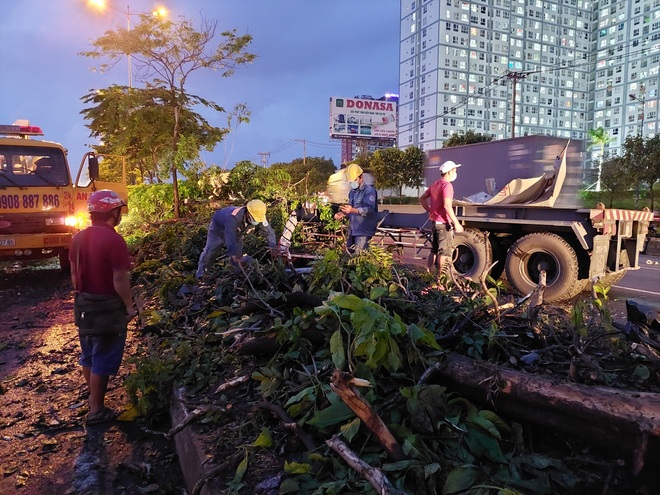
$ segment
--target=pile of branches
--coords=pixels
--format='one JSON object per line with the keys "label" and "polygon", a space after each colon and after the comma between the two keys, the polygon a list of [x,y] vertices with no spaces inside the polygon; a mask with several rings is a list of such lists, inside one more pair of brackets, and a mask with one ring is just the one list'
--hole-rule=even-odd
{"label": "pile of branches", "polygon": [[[192,276],[204,240],[198,228],[171,223],[149,237],[136,256],[135,282],[141,296],[141,325],[146,344],[126,387],[137,409],[153,422],[166,413],[174,385],[183,386],[194,414],[181,425],[173,425],[170,436],[189,426],[205,437],[214,462],[195,488],[196,492],[212,481],[223,487],[221,493],[329,493],[500,494],[636,493],[649,483],[643,469],[650,438],[657,434],[658,416],[640,424],[640,417],[624,417],[624,426],[637,425],[638,431],[630,433],[632,459],[610,447],[608,456],[589,440],[533,426],[548,405],[516,400],[511,391],[538,397],[548,378],[565,394],[561,397],[569,402],[601,388],[620,389],[623,403],[629,390],[638,395],[660,391],[657,362],[638,351],[640,331],[649,340],[643,345],[649,349],[658,338],[650,327],[616,328],[610,320],[604,297],[573,305],[571,312],[542,304],[542,284],[536,292],[518,300],[497,284],[454,279],[448,291],[435,288],[432,277],[416,268],[394,262],[390,253],[378,248],[354,257],[339,249],[327,251],[305,274],[284,259],[269,259],[256,243],[247,247],[257,262],[238,269],[220,259],[206,280],[196,281]],[[548,412],[547,425],[559,428],[573,410],[569,403],[564,416]],[[601,434],[621,417],[597,416],[583,421],[604,421]]]}

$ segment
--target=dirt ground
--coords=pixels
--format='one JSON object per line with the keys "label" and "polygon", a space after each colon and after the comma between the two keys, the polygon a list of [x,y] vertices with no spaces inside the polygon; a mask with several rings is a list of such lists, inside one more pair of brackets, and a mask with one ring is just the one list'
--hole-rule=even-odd
{"label": "dirt ground", "polygon": [[[78,364],[79,348],[76,329],[72,321],[73,294],[70,280],[56,268],[0,272],[0,405],[0,493],[4,495],[163,494],[185,494],[185,486],[173,442],[147,431],[139,421],[119,421],[91,426],[85,426],[88,392]],[[125,358],[119,375],[111,379],[107,404],[120,411],[128,408],[128,400],[121,384],[131,369]],[[129,357],[141,340],[135,329],[129,329],[125,357]],[[167,431],[169,425],[162,425],[161,431]]]}
{"label": "dirt ground", "polygon": [[[73,292],[69,279],[56,268],[9,271],[0,269],[0,441],[0,495],[32,495],[41,494],[66,495],[103,494],[122,495],[145,494],[186,494],[185,486],[174,444],[162,436],[147,432],[139,420],[108,423],[89,427],[85,425],[87,390],[78,365],[79,347],[76,329],[72,322]],[[128,400],[122,383],[131,370],[130,364],[125,360],[119,375],[111,380],[107,403],[118,411],[128,407]],[[625,322],[625,299],[611,301],[610,308],[616,321]],[[131,356],[140,342],[140,333],[130,328],[125,357]],[[170,425],[161,425],[160,431],[167,431]]]}

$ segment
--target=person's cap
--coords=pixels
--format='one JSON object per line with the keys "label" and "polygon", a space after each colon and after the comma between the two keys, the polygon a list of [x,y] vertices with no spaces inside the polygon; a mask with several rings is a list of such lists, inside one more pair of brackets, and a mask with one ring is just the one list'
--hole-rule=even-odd
{"label": "person's cap", "polygon": [[247,209],[249,213],[253,218],[257,222],[262,223],[266,222],[266,212],[267,208],[264,202],[260,200],[256,199],[248,202],[247,205]]}
{"label": "person's cap", "polygon": [[454,162],[450,160],[448,160],[443,163],[439,168],[439,169],[442,175],[452,170],[461,166],[461,164],[457,164]]}
{"label": "person's cap", "polygon": [[89,212],[100,213],[106,213],[120,207],[127,206],[127,204],[116,192],[106,189],[101,190],[97,190],[90,195],[87,202],[87,208]]}
{"label": "person's cap", "polygon": [[347,166],[346,171],[347,177],[349,181],[356,181],[359,176],[363,174],[363,169],[356,163],[352,163]]}

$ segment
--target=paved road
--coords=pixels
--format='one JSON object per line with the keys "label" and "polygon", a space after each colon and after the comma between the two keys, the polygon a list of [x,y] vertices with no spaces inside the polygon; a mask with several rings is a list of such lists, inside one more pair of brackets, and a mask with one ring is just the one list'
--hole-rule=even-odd
{"label": "paved road", "polygon": [[[649,256],[640,254],[640,268],[637,270],[632,270],[627,273],[620,282],[612,286],[608,295],[612,303],[620,302],[622,312],[624,309],[625,300],[630,299],[660,307],[660,256]],[[420,250],[412,248],[404,248],[404,255],[405,259],[419,266],[426,266],[426,257],[429,249],[424,248]],[[584,292],[582,297],[590,297],[590,292]]]}
{"label": "paved road", "polygon": [[640,257],[640,266],[639,270],[630,271],[625,275],[621,281],[613,286],[610,291],[610,297],[617,298],[630,298],[637,299],[656,304],[660,304],[660,257],[656,256],[647,256],[642,254]]}

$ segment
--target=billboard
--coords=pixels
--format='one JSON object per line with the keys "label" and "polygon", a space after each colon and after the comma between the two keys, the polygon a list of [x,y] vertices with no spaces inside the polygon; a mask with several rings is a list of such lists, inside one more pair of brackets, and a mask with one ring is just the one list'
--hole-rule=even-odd
{"label": "billboard", "polygon": [[337,97],[330,97],[330,138],[343,138],[347,137],[367,139],[397,139],[397,103],[393,101],[387,101],[355,98]]}

